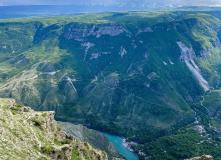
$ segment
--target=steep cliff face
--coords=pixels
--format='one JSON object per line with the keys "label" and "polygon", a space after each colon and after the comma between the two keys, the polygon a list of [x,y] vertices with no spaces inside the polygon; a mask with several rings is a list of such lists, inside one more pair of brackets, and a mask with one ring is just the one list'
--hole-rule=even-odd
{"label": "steep cliff face", "polygon": [[100,149],[106,152],[109,160],[122,160],[124,159],[122,155],[118,152],[114,145],[110,142],[107,136],[95,130],[89,129],[86,127],[82,125],[77,125],[66,122],[62,122],[58,121],[59,125],[65,130],[68,135],[72,135],[77,139],[81,141],[85,142],[85,141],[89,143],[96,148]]}
{"label": "steep cliff face", "polygon": [[57,160],[58,159],[62,160],[67,159],[69,160],[74,159],[98,159],[103,160],[107,159],[107,155],[102,151],[96,149],[92,147],[86,142],[82,142],[78,141],[72,136],[68,136],[65,131],[61,129],[57,122],[54,120],[54,116],[55,112],[36,112],[29,107],[25,107],[15,103],[15,100],[11,99],[0,99],[0,143],[0,159],[4,160],[5,159],[53,159]]}

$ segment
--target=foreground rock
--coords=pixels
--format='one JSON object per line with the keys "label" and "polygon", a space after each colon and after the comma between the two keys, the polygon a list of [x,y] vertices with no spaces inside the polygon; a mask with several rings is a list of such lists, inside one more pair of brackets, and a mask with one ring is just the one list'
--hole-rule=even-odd
{"label": "foreground rock", "polygon": [[96,149],[91,146],[86,142],[81,142],[77,140],[72,136],[68,136],[66,133],[58,124],[54,119],[55,111],[45,112],[36,112],[29,107],[22,106],[15,103],[15,100],[11,99],[0,99],[0,160],[11,159],[22,159],[26,160],[31,158],[32,160],[39,159],[54,159],[59,160],[82,159],[90,159],[107,160],[107,156],[105,152]]}

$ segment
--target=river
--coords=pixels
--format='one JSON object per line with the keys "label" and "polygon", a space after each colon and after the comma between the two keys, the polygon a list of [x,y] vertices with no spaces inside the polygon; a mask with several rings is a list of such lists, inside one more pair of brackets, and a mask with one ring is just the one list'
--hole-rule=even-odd
{"label": "river", "polygon": [[126,158],[128,159],[126,160],[138,160],[137,156],[132,152],[128,150],[124,145],[123,147],[123,138],[121,137],[116,136],[108,134],[109,133],[105,133],[101,132],[107,136],[111,143],[113,143],[117,150]]}
{"label": "river", "polygon": [[[128,160],[138,160],[138,159],[134,153],[130,151],[126,148],[127,145],[124,146],[123,143],[123,138],[106,133],[90,129],[80,124],[77,125],[72,123],[58,121],[59,125],[63,128],[68,135],[72,135],[77,139],[81,141],[86,141],[90,143],[91,145],[96,147],[97,148],[101,149],[110,153],[113,152],[112,154],[113,158],[115,156],[120,156],[111,150],[112,149],[108,147],[106,148],[110,142],[115,146],[114,150],[116,151],[116,149]],[[102,141],[97,141],[97,139],[104,140]],[[104,139],[104,135],[106,135],[105,137]]]}

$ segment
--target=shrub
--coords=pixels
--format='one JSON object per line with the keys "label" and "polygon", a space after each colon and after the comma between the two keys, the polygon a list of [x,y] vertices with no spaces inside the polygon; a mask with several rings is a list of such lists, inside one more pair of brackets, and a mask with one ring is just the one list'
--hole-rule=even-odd
{"label": "shrub", "polygon": [[63,146],[62,151],[66,151],[70,148],[68,147],[64,147]]}
{"label": "shrub", "polygon": [[61,142],[59,140],[55,139],[54,142],[56,145],[61,145]]}
{"label": "shrub", "polygon": [[79,157],[80,155],[80,153],[75,149],[73,149],[72,152],[71,160],[81,160],[80,158],[76,158]]}
{"label": "shrub", "polygon": [[43,113],[42,115],[43,117],[47,117],[47,113]]}
{"label": "shrub", "polygon": [[0,121],[1,121],[5,123],[5,120],[4,119],[0,119]]}
{"label": "shrub", "polygon": [[11,110],[12,114],[15,115],[17,114],[17,111],[15,110]]}
{"label": "shrub", "polygon": [[32,119],[32,122],[34,122],[36,126],[43,126],[41,125],[45,122],[37,119]]}
{"label": "shrub", "polygon": [[20,104],[16,104],[15,106],[16,108],[20,108],[24,107],[24,106]]}
{"label": "shrub", "polygon": [[57,145],[70,144],[72,143],[72,140],[70,139],[65,139],[64,141],[60,141],[56,139],[55,138],[54,143]]}
{"label": "shrub", "polygon": [[60,143],[64,144],[68,144],[72,143],[72,140],[70,139],[66,139]]}
{"label": "shrub", "polygon": [[55,148],[51,146],[45,146],[41,147],[41,152],[45,154],[52,154],[54,152]]}

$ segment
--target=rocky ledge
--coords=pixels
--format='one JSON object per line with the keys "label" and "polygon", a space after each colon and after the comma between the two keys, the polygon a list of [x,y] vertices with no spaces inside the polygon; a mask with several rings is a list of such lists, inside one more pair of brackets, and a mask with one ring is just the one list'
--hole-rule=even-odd
{"label": "rocky ledge", "polygon": [[28,107],[23,106],[15,103],[15,100],[11,99],[0,99],[0,159],[22,159],[26,160],[27,159],[47,159],[66,160],[89,159],[106,160],[108,159],[106,153],[100,150],[96,149],[91,146],[86,142],[81,142],[77,140],[72,136],[68,136],[66,133],[58,124],[54,119],[55,111],[43,112],[37,112]]}

